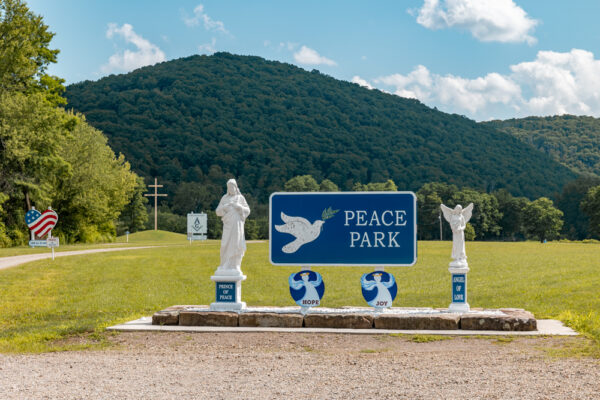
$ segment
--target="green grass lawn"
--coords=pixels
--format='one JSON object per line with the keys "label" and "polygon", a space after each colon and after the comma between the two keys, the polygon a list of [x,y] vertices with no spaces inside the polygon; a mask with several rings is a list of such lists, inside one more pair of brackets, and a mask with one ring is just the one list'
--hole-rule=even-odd
{"label": "green grass lawn", "polygon": [[[79,250],[118,247],[153,246],[160,246],[177,244],[181,245],[186,243],[186,235],[163,231],[144,231],[129,235],[129,240],[124,236],[118,237],[113,243],[87,244],[75,244],[65,245],[61,244],[55,251],[60,252]],[[49,248],[41,247],[32,248],[27,246],[17,246],[19,247],[0,248],[0,257],[5,257],[31,254],[46,253],[52,252]]]}
{"label": "green grass lawn", "polygon": [[[130,245],[169,245],[165,247],[59,258],[54,261],[44,260],[0,271],[0,352],[31,352],[80,348],[67,339],[78,334],[103,331],[105,327],[141,317],[175,304],[210,304],[214,299],[214,283],[209,279],[219,262],[219,241],[188,243],[185,236],[159,232],[144,232],[130,236]],[[534,312],[537,318],[558,318],[595,340],[596,346],[600,348],[600,245],[576,243],[498,243],[470,242],[466,244],[471,271],[468,276],[468,301],[472,307],[520,307]],[[419,258],[416,266],[388,268],[396,277],[399,291],[394,306],[414,306],[447,307],[450,302],[450,275],[447,269],[451,247],[451,242],[419,242]],[[289,294],[287,279],[298,267],[277,267],[269,265],[267,243],[249,243],[242,269],[248,278],[243,285],[242,296],[248,305],[295,305]],[[323,267],[314,269],[322,273],[326,287],[322,305],[326,307],[349,305],[366,306],[360,291],[360,275],[373,269],[358,267]]]}

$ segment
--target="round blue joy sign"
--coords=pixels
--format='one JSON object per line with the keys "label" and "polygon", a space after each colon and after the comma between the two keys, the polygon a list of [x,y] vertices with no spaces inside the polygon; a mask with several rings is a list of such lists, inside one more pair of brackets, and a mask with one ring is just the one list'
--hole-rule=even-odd
{"label": "round blue joy sign", "polygon": [[364,298],[369,305],[376,308],[385,308],[390,307],[397,294],[397,287],[394,276],[384,271],[374,271],[374,272],[363,274],[361,278],[362,293]]}
{"label": "round blue joy sign", "polygon": [[290,275],[289,280],[290,293],[295,302],[302,307],[310,307],[319,306],[324,293],[325,287],[322,277],[318,272],[308,270],[304,270]]}

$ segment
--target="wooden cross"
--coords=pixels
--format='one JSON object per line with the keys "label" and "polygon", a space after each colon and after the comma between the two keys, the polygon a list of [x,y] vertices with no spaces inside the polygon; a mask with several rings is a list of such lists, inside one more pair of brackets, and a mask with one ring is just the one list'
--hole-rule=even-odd
{"label": "wooden cross", "polygon": [[159,196],[165,197],[169,195],[165,194],[160,194],[156,191],[159,187],[163,187],[163,185],[158,185],[157,182],[157,178],[155,178],[154,181],[154,185],[148,185],[149,187],[153,187],[154,189],[154,193],[144,194],[144,196],[150,197],[154,197],[154,229],[156,232],[157,228],[157,200]]}

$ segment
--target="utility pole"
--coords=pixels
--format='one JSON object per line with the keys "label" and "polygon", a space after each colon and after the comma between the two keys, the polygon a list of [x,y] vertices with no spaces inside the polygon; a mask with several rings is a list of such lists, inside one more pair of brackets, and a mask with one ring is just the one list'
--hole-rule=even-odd
{"label": "utility pole", "polygon": [[168,194],[159,194],[157,190],[158,190],[159,187],[163,187],[163,185],[158,185],[157,182],[157,178],[154,178],[154,185],[147,185],[152,188],[154,188],[154,193],[144,194],[144,196],[149,197],[154,197],[154,229],[156,232],[157,228],[157,200],[159,196],[164,197],[168,196],[166,195]]}
{"label": "utility pole", "polygon": [[440,241],[444,240],[443,239],[442,228],[442,220],[441,211],[440,209],[438,217],[439,221],[440,231]]}

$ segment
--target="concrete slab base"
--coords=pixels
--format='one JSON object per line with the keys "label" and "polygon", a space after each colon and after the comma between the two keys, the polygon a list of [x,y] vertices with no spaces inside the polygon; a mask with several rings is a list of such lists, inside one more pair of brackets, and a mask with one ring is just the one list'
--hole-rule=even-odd
{"label": "concrete slab base", "polygon": [[451,330],[420,330],[398,329],[356,329],[316,328],[298,327],[294,328],[272,327],[261,327],[239,326],[235,327],[217,326],[191,326],[169,325],[152,325],[152,317],[145,317],[132,321],[123,324],[109,327],[106,330],[127,332],[138,331],[175,332],[192,332],[205,333],[228,332],[234,333],[255,332],[308,333],[355,334],[403,334],[469,336],[575,336],[579,334],[570,328],[563,325],[559,320],[537,320],[537,330],[531,331],[504,331],[455,329]]}

